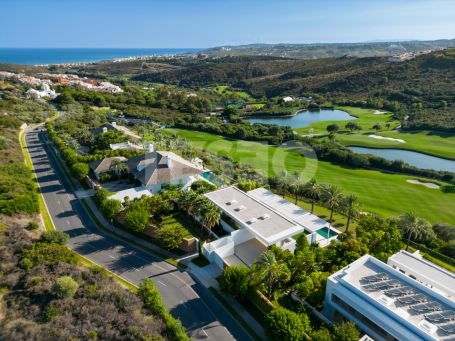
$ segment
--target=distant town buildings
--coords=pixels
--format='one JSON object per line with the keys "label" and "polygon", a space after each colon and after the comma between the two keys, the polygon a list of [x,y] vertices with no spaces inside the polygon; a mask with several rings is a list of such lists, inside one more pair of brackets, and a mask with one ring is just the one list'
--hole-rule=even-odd
{"label": "distant town buildings", "polygon": [[443,48],[440,48],[436,49],[431,49],[422,51],[414,52],[405,52],[397,55],[391,56],[387,60],[391,63],[400,63],[404,61],[412,59],[418,56],[428,54],[436,51],[443,50],[445,49]]}

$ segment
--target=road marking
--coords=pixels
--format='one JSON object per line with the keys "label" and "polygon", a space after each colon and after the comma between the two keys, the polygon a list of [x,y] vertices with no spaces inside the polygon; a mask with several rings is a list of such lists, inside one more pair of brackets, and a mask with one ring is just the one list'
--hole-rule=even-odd
{"label": "road marking", "polygon": [[167,285],[160,281],[157,282],[166,287],[167,287]]}
{"label": "road marking", "polygon": [[57,200],[58,205],[60,205],[61,204],[59,200]]}
{"label": "road marking", "polygon": [[67,225],[70,225],[70,223],[68,219],[66,221]]}
{"label": "road marking", "polygon": [[135,271],[139,272],[140,270],[141,269],[135,268],[134,267]]}
{"label": "road marking", "polygon": [[110,255],[107,255],[112,259],[116,259],[114,256]]}

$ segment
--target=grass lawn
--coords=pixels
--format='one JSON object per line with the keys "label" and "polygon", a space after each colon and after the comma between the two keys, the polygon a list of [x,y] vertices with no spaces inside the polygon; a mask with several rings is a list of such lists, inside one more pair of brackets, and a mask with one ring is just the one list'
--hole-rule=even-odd
{"label": "grass lawn", "polygon": [[348,112],[352,116],[358,117],[357,119],[350,121],[351,120],[333,121],[324,121],[316,122],[306,127],[294,129],[298,134],[309,134],[312,127],[315,134],[322,134],[327,133],[326,127],[330,124],[336,124],[340,127],[340,131],[348,131],[344,126],[349,122],[354,122],[363,128],[360,132],[376,132],[371,128],[378,123],[385,129],[387,123],[391,124],[389,129],[394,129],[399,125],[399,121],[391,119],[392,114],[384,114],[378,115],[373,113],[374,110],[370,109],[345,106],[336,107],[337,109]]}
{"label": "grass lawn", "polygon": [[185,238],[198,237],[200,233],[191,225],[195,224],[187,217],[183,214],[179,212],[176,213],[168,216],[163,217],[161,221],[158,223],[159,227],[163,227],[171,225],[173,225],[185,231],[184,239]]}
{"label": "grass lawn", "polygon": [[232,94],[236,95],[242,99],[245,100],[253,100],[253,98],[247,92],[241,91],[231,91],[228,86],[217,86],[215,87],[209,89],[211,89],[215,92],[219,94]]}
{"label": "grass lawn", "polygon": [[405,140],[407,143],[402,143],[395,141],[375,139],[367,136],[367,134],[358,133],[350,134],[338,134],[336,138],[345,145],[352,145],[377,148],[398,148],[419,151],[441,157],[455,159],[455,133],[448,133],[432,131],[407,132],[403,131],[399,132],[395,131],[383,131],[374,134],[381,136]]}
{"label": "grass lawn", "polygon": [[238,162],[251,165],[265,174],[279,174],[282,170],[301,173],[303,179],[307,180],[314,176],[320,183],[333,184],[339,186],[345,194],[352,193],[358,196],[364,210],[381,214],[385,216],[393,216],[412,211],[433,223],[444,222],[455,224],[455,193],[444,193],[436,189],[431,189],[421,186],[407,183],[406,180],[414,177],[403,175],[389,174],[378,171],[348,168],[331,164],[327,162],[317,161],[303,158],[298,150],[279,148],[256,142],[244,141],[232,141],[216,135],[200,132],[175,129],[167,129],[168,133],[176,133],[192,142],[197,148],[227,156]]}

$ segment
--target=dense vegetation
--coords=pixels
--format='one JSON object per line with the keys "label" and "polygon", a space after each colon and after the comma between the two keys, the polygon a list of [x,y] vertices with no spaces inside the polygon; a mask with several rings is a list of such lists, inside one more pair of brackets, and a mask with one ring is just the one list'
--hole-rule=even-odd
{"label": "dense vegetation", "polygon": [[216,60],[208,60],[190,63],[184,67],[139,75],[137,79],[196,87],[217,83],[226,84],[249,91],[253,95],[257,97],[265,96],[270,97],[281,95],[314,95],[320,103],[329,102],[341,104],[357,103],[361,104],[365,101],[379,109],[383,108],[400,114],[402,118],[410,116],[403,128],[410,129],[431,129],[451,131],[455,128],[454,104],[455,54],[453,49],[422,56],[399,64],[389,64],[385,58],[339,58],[308,60],[279,59],[260,57],[228,57]]}
{"label": "dense vegetation", "polygon": [[139,297],[123,288],[111,278],[106,276],[97,268],[88,269],[78,266],[78,257],[65,246],[57,243],[52,239],[35,239],[36,233],[27,232],[21,225],[13,224],[2,231],[0,239],[0,284],[3,289],[2,299],[4,303],[0,327],[0,338],[7,340],[24,340],[75,339],[146,340],[166,338],[166,326],[155,312],[149,313]]}

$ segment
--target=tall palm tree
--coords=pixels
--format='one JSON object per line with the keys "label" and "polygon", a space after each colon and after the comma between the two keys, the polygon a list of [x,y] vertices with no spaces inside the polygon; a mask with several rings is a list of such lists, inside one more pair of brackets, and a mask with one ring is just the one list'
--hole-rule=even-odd
{"label": "tall palm tree", "polygon": [[342,203],[343,210],[347,216],[346,231],[344,232],[348,232],[349,227],[351,219],[352,218],[353,218],[358,215],[359,209],[358,199],[355,195],[351,194],[344,198],[344,199]]}
{"label": "tall palm tree", "polygon": [[260,283],[266,286],[267,294],[266,292],[267,297],[271,299],[272,297],[274,286],[280,281],[288,281],[290,277],[290,272],[286,265],[286,264],[278,262],[273,251],[271,250],[266,250],[260,257],[259,261],[253,265],[253,275],[257,278]]}
{"label": "tall palm tree", "polygon": [[303,189],[304,185],[299,174],[296,171],[293,175],[292,179],[291,190],[294,195],[295,201],[295,203],[296,205],[298,200],[299,194],[300,196],[303,191]]}
{"label": "tall palm tree", "polygon": [[317,183],[315,179],[313,178],[304,185],[302,190],[303,194],[304,197],[310,200],[312,206],[311,207],[311,213],[313,213],[314,209],[314,204],[320,200],[321,198],[321,188]]}
{"label": "tall palm tree", "polygon": [[279,193],[284,196],[286,195],[288,187],[287,174],[287,173],[284,169],[278,177],[277,175],[277,185]]}
{"label": "tall palm tree", "polygon": [[115,160],[112,160],[109,170],[116,175],[120,177],[120,176],[125,174],[128,172],[128,168],[127,164],[118,159],[113,159]]}
{"label": "tall palm tree", "polygon": [[418,217],[412,212],[408,212],[398,218],[397,225],[401,229],[403,236],[407,238],[406,251],[408,250],[411,239],[416,239],[423,235],[426,229],[431,227],[429,223],[424,219]]}
{"label": "tall palm tree", "polygon": [[204,207],[203,207],[201,211],[202,219],[201,221],[203,226],[208,230],[208,237],[210,237],[211,229],[219,223],[221,219],[221,214],[217,207],[210,203]]}
{"label": "tall palm tree", "polygon": [[333,221],[333,213],[335,209],[339,208],[343,200],[343,196],[342,193],[338,187],[333,185],[328,185],[330,186],[324,186],[323,190],[322,191],[322,199],[323,201],[331,211],[330,215],[330,219],[329,222],[332,223]]}

